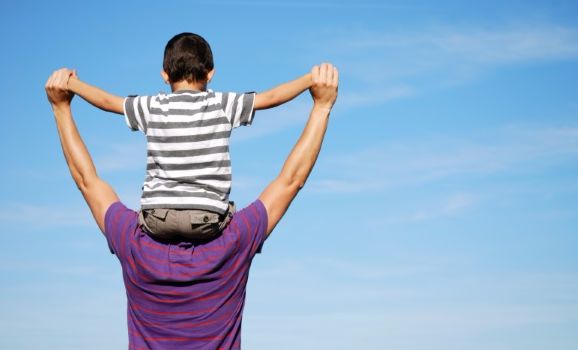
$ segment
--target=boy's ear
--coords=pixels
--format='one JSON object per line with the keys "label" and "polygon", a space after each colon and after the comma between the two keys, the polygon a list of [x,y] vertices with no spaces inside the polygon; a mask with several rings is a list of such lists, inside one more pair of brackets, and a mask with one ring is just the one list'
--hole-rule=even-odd
{"label": "boy's ear", "polygon": [[212,70],[207,73],[207,82],[210,82],[212,79],[214,75],[215,71],[214,67]]}
{"label": "boy's ear", "polygon": [[165,82],[166,84],[170,84],[170,82],[168,74],[167,74],[162,68],[160,73],[162,78]]}

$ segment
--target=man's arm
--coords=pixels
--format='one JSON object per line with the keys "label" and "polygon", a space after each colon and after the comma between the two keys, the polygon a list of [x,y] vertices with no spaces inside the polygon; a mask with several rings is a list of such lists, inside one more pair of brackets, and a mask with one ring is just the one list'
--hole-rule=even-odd
{"label": "man's arm", "polygon": [[338,77],[337,69],[329,64],[323,64],[318,67],[314,67],[311,74],[312,78],[312,86],[310,90],[314,103],[308,122],[299,139],[287,159],[278,177],[272,182],[268,186],[259,198],[263,203],[267,211],[268,219],[267,235],[271,233],[286,211],[292,201],[305,183],[315,163],[321,148],[329,118],[329,113],[337,97]]}
{"label": "man's arm", "polygon": [[66,90],[66,83],[72,71],[65,69],[61,69],[53,73],[48,80],[45,87],[47,95],[52,107],[63,152],[71,174],[75,182],[85,199],[101,231],[105,231],[104,219],[106,212],[110,205],[117,201],[118,198],[112,187],[98,177],[94,164],[79,133],[73,120],[70,105],[73,95]]}
{"label": "man's arm", "polygon": [[272,108],[291,100],[307,89],[311,87],[312,82],[311,73],[308,73],[297,79],[280,85],[264,92],[258,93],[255,95],[254,109],[257,110]]}
{"label": "man's arm", "polygon": [[75,75],[72,75],[68,81],[68,90],[78,95],[91,104],[100,109],[119,114],[124,114],[124,98],[111,94],[99,88],[86,83],[82,81]]}

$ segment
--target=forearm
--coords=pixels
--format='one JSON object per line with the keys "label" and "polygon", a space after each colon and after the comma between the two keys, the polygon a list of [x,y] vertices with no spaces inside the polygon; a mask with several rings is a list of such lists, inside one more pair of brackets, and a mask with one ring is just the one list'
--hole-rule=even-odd
{"label": "forearm", "polygon": [[287,102],[293,99],[304,91],[311,87],[312,81],[310,72],[297,79],[285,83],[264,92],[256,94],[255,110],[272,108]]}
{"label": "forearm", "polygon": [[82,139],[79,134],[71,113],[70,106],[53,107],[57,128],[63,152],[71,174],[75,182],[81,191],[84,191],[91,180],[95,179],[97,175],[95,167],[88,151]]}
{"label": "forearm", "polygon": [[71,77],[68,82],[68,90],[78,95],[91,104],[100,109],[119,114],[123,114],[123,104],[124,100],[123,98],[109,93],[99,88],[86,83],[75,77]]}
{"label": "forearm", "polygon": [[305,128],[296,144],[287,159],[280,174],[280,178],[284,179],[289,185],[296,188],[297,190],[303,187],[318,157],[328,124],[329,119],[330,107],[315,105],[312,110]]}

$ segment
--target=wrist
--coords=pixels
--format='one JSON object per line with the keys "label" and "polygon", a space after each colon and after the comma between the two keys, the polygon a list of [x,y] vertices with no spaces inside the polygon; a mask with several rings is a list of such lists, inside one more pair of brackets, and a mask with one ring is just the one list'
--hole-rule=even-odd
{"label": "wrist", "polygon": [[52,109],[55,115],[60,115],[70,113],[70,103],[66,102],[60,102],[56,103],[52,103]]}
{"label": "wrist", "polygon": [[333,104],[325,103],[314,103],[313,108],[315,110],[321,111],[325,111],[329,112],[332,110]]}
{"label": "wrist", "polygon": [[79,79],[73,76],[69,76],[68,80],[67,81],[67,90],[73,92],[75,85],[75,84],[78,80]]}
{"label": "wrist", "polygon": [[306,83],[307,84],[305,84],[307,88],[311,88],[313,85],[312,73],[308,73],[304,75],[304,79]]}

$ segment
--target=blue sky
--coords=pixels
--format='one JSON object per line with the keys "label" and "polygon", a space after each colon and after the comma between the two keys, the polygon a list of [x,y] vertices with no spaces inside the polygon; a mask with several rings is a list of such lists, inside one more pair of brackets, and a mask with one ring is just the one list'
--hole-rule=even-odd
{"label": "blue sky", "polygon": [[[261,1],[73,2],[3,3],[0,18],[4,48],[0,57],[4,135],[0,140],[2,168],[0,186],[0,349],[120,349],[126,347],[126,303],[119,265],[108,249],[67,171],[43,86],[50,72],[63,66],[76,68],[81,78],[117,94],[149,94],[167,90],[159,75],[164,45],[176,32],[189,31],[201,34],[212,44],[217,72],[210,88],[223,91],[261,91],[302,74],[321,61],[332,61],[341,72],[340,95],[319,161],[303,191],[253,264],[243,324],[243,342],[245,349],[528,349],[568,350],[578,348],[578,5],[572,1],[436,1]],[[254,200],[278,171],[305,122],[311,102],[307,93],[287,105],[257,114],[254,125],[234,132],[232,150],[234,180],[232,197],[241,207]],[[116,189],[124,202],[136,209],[145,166],[145,137],[129,131],[121,117],[100,112],[76,97],[73,108],[81,132],[101,174]]]}

